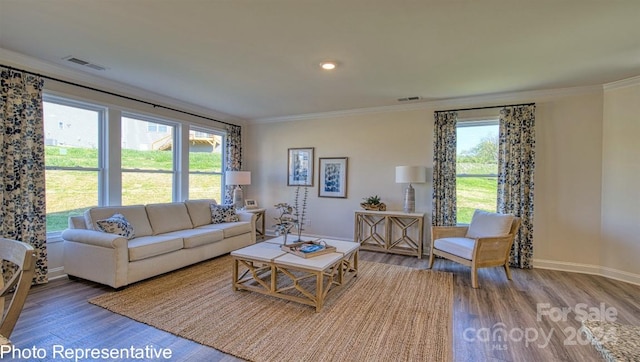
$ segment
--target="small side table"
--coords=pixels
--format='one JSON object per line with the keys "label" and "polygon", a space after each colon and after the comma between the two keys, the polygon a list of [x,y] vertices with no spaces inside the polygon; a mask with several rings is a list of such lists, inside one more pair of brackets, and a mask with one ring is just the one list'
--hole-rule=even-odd
{"label": "small side table", "polygon": [[254,209],[244,209],[245,212],[253,213],[257,215],[255,229],[256,227],[256,238],[258,238],[262,240],[265,238],[265,215],[266,209],[262,208],[258,208]]}

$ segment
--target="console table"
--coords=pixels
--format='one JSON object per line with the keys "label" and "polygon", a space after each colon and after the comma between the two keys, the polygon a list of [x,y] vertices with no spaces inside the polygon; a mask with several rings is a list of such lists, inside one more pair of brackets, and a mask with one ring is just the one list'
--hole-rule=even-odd
{"label": "console table", "polygon": [[423,229],[424,221],[424,213],[405,213],[398,211],[373,211],[359,210],[355,212],[355,241],[361,244],[361,250],[380,251],[390,253],[408,255],[414,255],[421,259],[423,251],[424,233]]}

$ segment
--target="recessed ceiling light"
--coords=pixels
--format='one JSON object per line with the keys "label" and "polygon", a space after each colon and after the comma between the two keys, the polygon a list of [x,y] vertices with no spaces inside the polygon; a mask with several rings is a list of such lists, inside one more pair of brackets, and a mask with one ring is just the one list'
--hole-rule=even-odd
{"label": "recessed ceiling light", "polygon": [[320,67],[325,70],[332,70],[336,68],[337,66],[337,62],[333,61],[324,61],[320,63]]}

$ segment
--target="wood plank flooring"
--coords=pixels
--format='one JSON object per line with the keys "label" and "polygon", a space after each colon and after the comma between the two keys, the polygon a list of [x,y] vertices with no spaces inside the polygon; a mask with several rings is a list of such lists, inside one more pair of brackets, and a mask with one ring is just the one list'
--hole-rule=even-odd
{"label": "wood plank flooring", "polygon": [[[616,311],[615,320],[620,323],[640,325],[640,287],[598,276],[536,269],[532,270],[512,269],[513,281],[508,281],[501,268],[481,269],[479,275],[480,289],[472,289],[469,268],[438,258],[433,270],[454,273],[454,306],[453,329],[455,361],[597,361],[603,359],[578,331],[581,325],[576,316],[601,310]],[[174,361],[238,361],[234,357],[132,320],[87,303],[88,299],[113,289],[92,282],[62,278],[45,285],[33,287],[21,316],[11,337],[15,346],[23,349],[37,347],[49,352],[46,358],[32,358],[28,360],[53,361],[52,350],[54,345],[70,348],[144,348],[148,346],[171,349]],[[417,268],[427,268],[427,260],[413,257],[362,251],[361,260],[401,265]],[[562,308],[573,308],[563,319]],[[11,355],[5,355],[4,360],[12,360]]]}

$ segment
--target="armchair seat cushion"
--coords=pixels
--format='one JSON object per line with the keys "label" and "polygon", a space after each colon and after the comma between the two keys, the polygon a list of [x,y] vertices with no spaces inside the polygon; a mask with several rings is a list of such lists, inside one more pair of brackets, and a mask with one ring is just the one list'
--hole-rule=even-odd
{"label": "armchair seat cushion", "polygon": [[473,239],[461,237],[449,237],[445,238],[438,239],[434,241],[434,247],[439,250],[458,256],[465,259],[472,260],[473,252],[475,244],[475,240]]}

